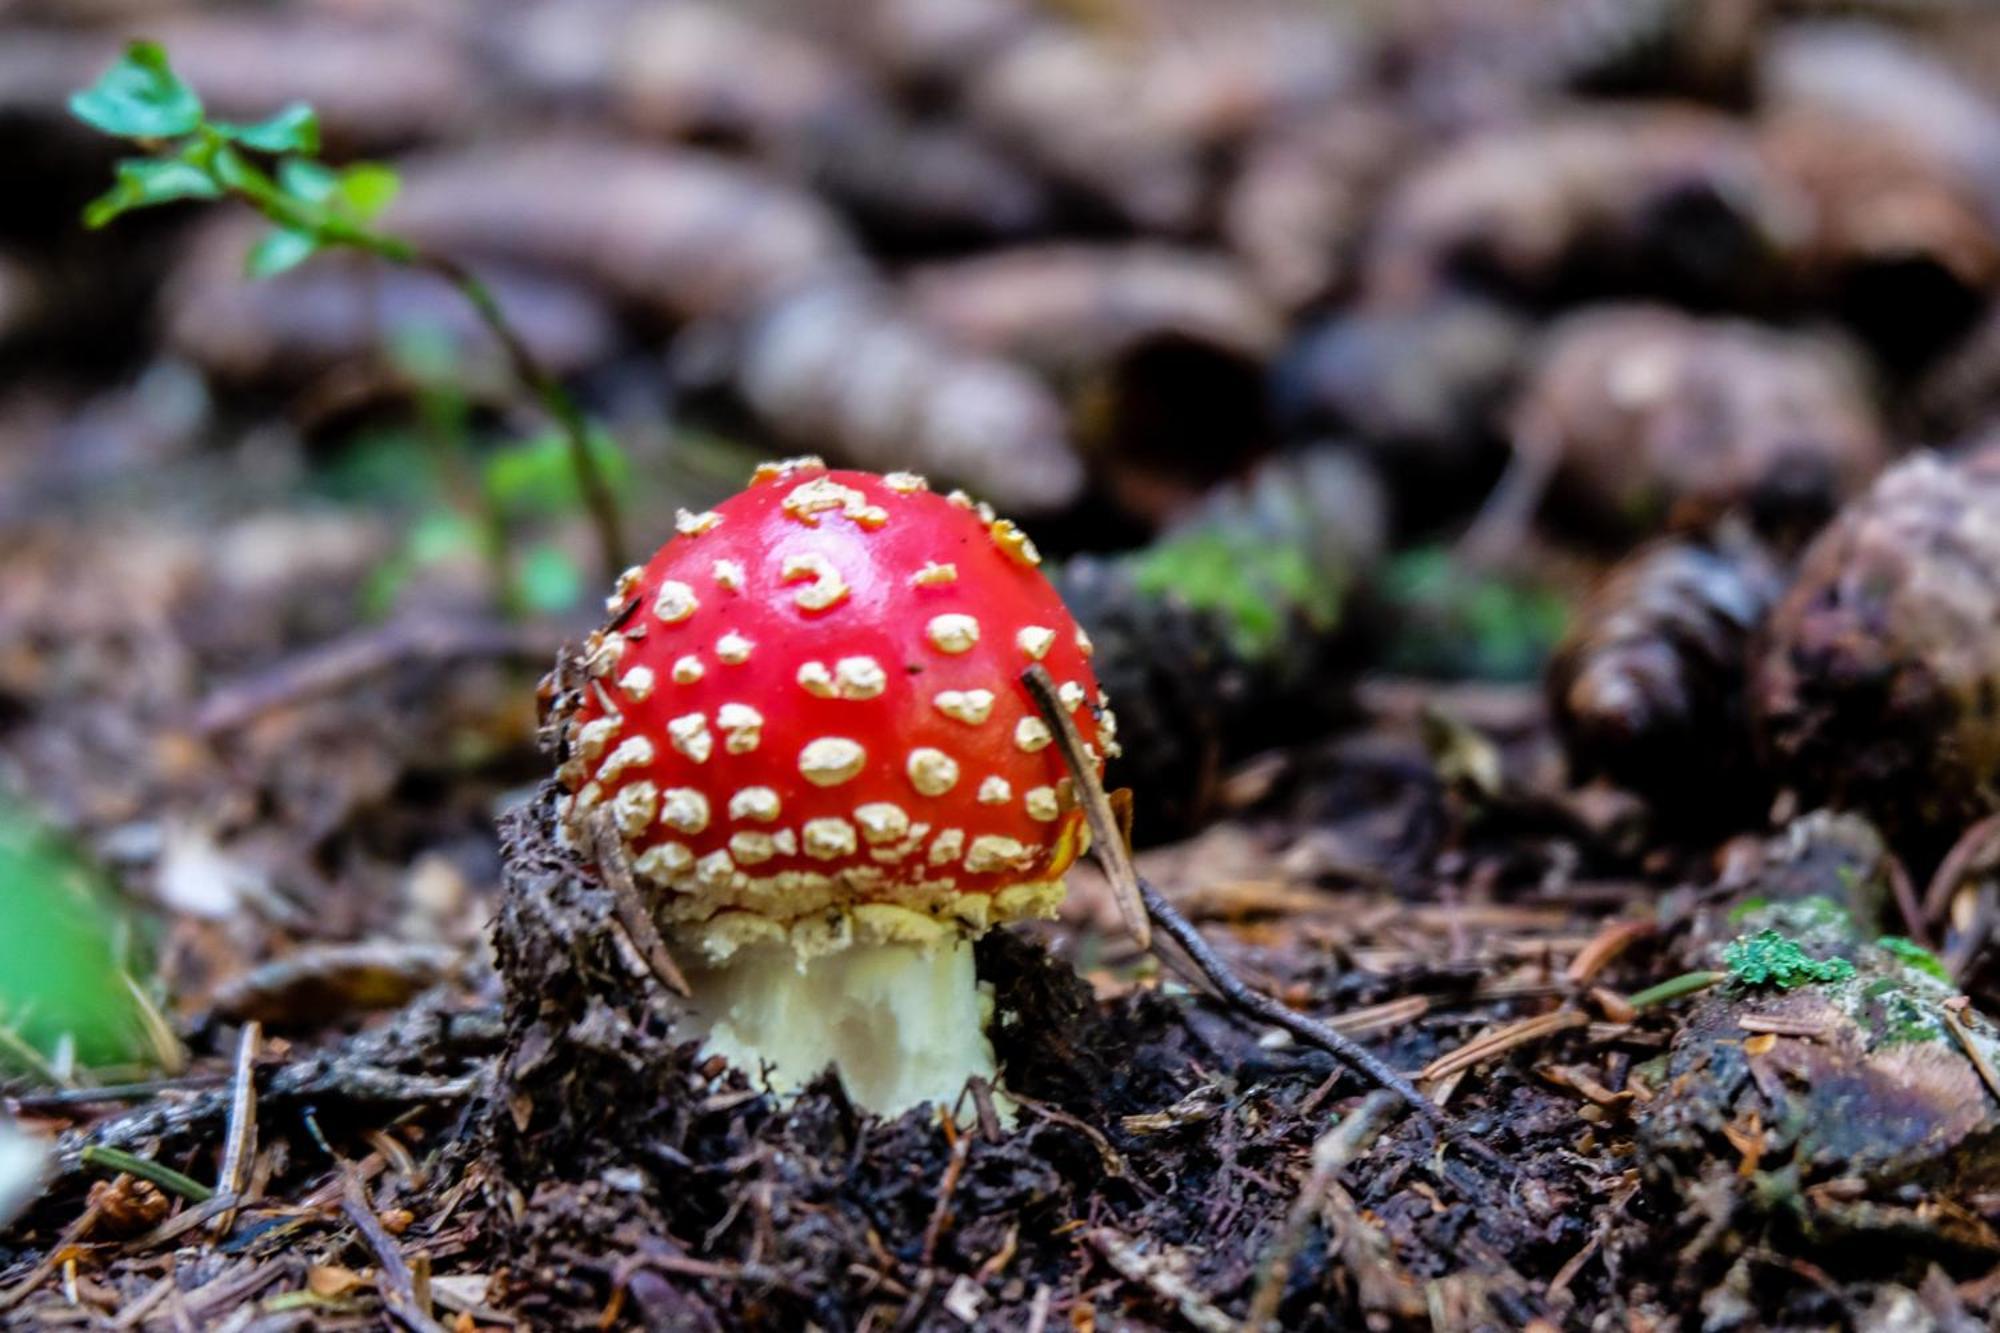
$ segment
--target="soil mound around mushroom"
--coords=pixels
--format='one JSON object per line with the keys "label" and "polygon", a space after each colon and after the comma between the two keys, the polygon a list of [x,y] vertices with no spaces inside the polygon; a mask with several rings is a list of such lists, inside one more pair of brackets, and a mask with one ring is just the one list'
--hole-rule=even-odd
{"label": "soil mound around mushroom", "polygon": [[[1177,1074],[1198,1057],[1180,1007],[1145,991],[1107,1010],[1065,964],[1006,932],[992,932],[979,944],[980,975],[996,992],[995,1036],[1006,1090],[962,1132],[931,1106],[886,1122],[852,1105],[832,1075],[781,1101],[674,1031],[680,1002],[655,981],[618,926],[612,894],[548,836],[551,786],[504,824],[507,871],[495,942],[506,991],[507,1035],[493,1098],[477,1133],[500,1178],[538,1182],[515,1216],[510,1239],[544,1299],[583,1307],[623,1290],[650,1327],[849,1326],[848,1314],[889,1271],[914,1262],[944,1283],[969,1282],[953,1308],[979,1309],[994,1292],[1027,1303],[1039,1282],[1059,1284],[1074,1249],[1061,1224],[1098,1206],[1126,1211],[1151,1197],[1100,1127],[1181,1099]],[[911,1293],[893,1280],[881,1301],[901,1306]],[[983,1287],[974,1277],[985,1265],[1008,1280]],[[707,1238],[694,1254],[665,1236]]]}

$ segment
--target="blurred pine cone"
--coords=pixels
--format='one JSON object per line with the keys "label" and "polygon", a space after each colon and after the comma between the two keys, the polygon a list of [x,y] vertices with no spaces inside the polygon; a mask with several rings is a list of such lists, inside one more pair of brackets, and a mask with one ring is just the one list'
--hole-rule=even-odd
{"label": "blurred pine cone", "polygon": [[1755,672],[1753,703],[1760,731],[1785,775],[1807,798],[1860,809],[1872,816],[1906,852],[1921,856],[2000,805],[2000,449],[1988,448],[1955,462],[1925,452],[1899,464],[1846,509],[1806,552],[1796,581],[1775,612]]}
{"label": "blurred pine cone", "polygon": [[1604,775],[1633,791],[1658,799],[1661,812],[1705,816],[1744,812],[1763,786],[1752,751],[1743,697],[1753,637],[1782,590],[1781,574],[1760,546],[1745,537],[1708,542],[1669,540],[1644,548],[1614,568],[1590,597],[1551,663],[1546,682],[1555,723],[1578,776]]}

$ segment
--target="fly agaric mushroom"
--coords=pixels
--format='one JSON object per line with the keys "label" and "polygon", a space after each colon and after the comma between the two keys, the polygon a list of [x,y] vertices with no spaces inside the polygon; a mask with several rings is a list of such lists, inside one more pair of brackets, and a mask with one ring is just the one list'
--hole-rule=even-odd
{"label": "fly agaric mushroom", "polygon": [[612,621],[587,641],[577,688],[563,700],[560,826],[572,846],[591,847],[592,821],[609,819],[649,908],[690,977],[693,1014],[711,1050],[791,1091],[833,1064],[854,1100],[887,1115],[925,1101],[950,1104],[973,1074],[992,1079],[996,1069],[969,941],[995,924],[1053,914],[1064,893],[1062,875],[1086,844],[1085,819],[1051,732],[1020,677],[1034,663],[1049,671],[1096,765],[1115,750],[1115,724],[1089,667],[1090,644],[1037,566],[1040,557],[1023,532],[962,494],[936,495],[915,475],[830,471],[816,458],[762,466],[748,489],[705,514],[680,516],[679,531],[646,566],[626,571],[608,603]]}

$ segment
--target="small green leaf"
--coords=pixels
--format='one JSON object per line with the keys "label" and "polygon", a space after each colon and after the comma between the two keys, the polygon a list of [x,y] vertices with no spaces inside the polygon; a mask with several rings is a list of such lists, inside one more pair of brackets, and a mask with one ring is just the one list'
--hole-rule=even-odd
{"label": "small green leaf", "polygon": [[197,94],[172,71],[164,48],[153,42],[133,42],[122,56],[92,87],[74,94],[68,104],[75,117],[110,135],[136,139],[165,139],[193,132],[203,121],[203,108]]}
{"label": "small green leaf", "polygon": [[545,613],[558,613],[570,610],[580,604],[586,589],[586,579],[574,559],[559,547],[544,543],[532,547],[523,553],[516,575],[516,584],[523,606],[528,610]]}
{"label": "small green leaf", "polygon": [[477,551],[480,541],[480,530],[472,519],[452,509],[435,509],[421,516],[413,527],[408,540],[407,549],[412,559],[420,565],[429,565]]}
{"label": "small green leaf", "polygon": [[134,920],[128,917],[111,886],[65,842],[0,796],[0,900],[6,903],[7,927],[0,931],[0,1072],[32,1065],[67,1043],[85,1067],[145,1062],[150,1050],[132,986]]}
{"label": "small green leaf", "polygon": [[256,170],[246,158],[227,142],[204,143],[197,141],[182,151],[184,159],[195,160],[199,156],[205,156],[209,169],[226,188],[237,191],[245,191],[251,189],[256,179]]}
{"label": "small green leaf", "polygon": [[189,199],[211,199],[220,197],[223,189],[211,176],[189,163],[178,160],[128,159],[117,164],[115,182],[111,190],[88,205],[83,218],[87,226],[98,229],[127,211]]}
{"label": "small green leaf", "polygon": [[366,223],[380,215],[394,200],[400,189],[400,178],[392,168],[377,163],[359,163],[340,172],[336,201],[341,210],[356,221]]}
{"label": "small green leaf", "polygon": [[322,205],[332,198],[339,186],[339,177],[335,171],[319,163],[298,157],[288,157],[281,162],[279,168],[279,183],[286,192],[298,199],[313,205]]}
{"label": "small green leaf", "polygon": [[320,151],[320,128],[314,108],[302,102],[294,102],[267,120],[245,125],[216,122],[213,127],[218,133],[249,148],[268,153],[297,153],[312,157]]}
{"label": "small green leaf", "polygon": [[[489,497],[505,512],[556,514],[574,511],[583,503],[568,439],[561,432],[549,432],[496,449],[484,462],[483,473]],[[616,443],[601,431],[593,430],[589,437],[590,451],[600,473],[615,489],[624,485],[629,475],[629,464]]]}
{"label": "small green leaf", "polygon": [[283,273],[310,258],[319,248],[319,241],[310,233],[279,226],[267,232],[248,253],[245,270],[252,278],[267,278]]}

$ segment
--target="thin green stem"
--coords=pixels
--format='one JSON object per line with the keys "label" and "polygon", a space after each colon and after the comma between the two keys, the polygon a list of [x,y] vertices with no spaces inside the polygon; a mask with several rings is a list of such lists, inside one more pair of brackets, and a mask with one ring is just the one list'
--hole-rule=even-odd
{"label": "thin green stem", "polygon": [[396,264],[428,270],[454,285],[502,348],[516,379],[531,391],[563,432],[580,492],[593,521],[607,578],[616,574],[627,565],[619,504],[590,445],[589,425],[574,399],[541,362],[508,319],[489,286],[457,260],[424,249],[408,241],[349,221],[331,210],[308,203],[285,191],[266,173],[239,157],[226,177],[211,164],[210,173],[224,189],[233,189],[275,225],[312,235],[323,244],[356,248]]}
{"label": "thin green stem", "polygon": [[1728,974],[1722,971],[1690,971],[1629,996],[1627,1002],[1633,1010],[1643,1010],[1705,991],[1726,979]]}
{"label": "thin green stem", "polygon": [[196,1203],[203,1203],[213,1197],[213,1191],[208,1187],[179,1172],[156,1161],[109,1147],[90,1145],[82,1150],[81,1159],[84,1163],[113,1172],[125,1173],[145,1179],[162,1188]]}
{"label": "thin green stem", "polygon": [[506,353],[517,377],[535,393],[563,432],[580,491],[593,520],[607,577],[614,576],[627,564],[618,502],[591,448],[587,420],[571,395],[542,365],[503,314],[496,297],[482,280],[451,258],[416,249],[406,262],[433,272],[453,283],[470,303]]}

